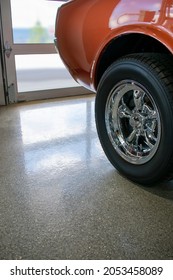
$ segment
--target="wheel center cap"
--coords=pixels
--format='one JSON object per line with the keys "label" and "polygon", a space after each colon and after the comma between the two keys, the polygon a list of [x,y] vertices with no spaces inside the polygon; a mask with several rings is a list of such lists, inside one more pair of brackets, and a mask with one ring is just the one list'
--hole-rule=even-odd
{"label": "wheel center cap", "polygon": [[139,129],[143,127],[143,117],[138,113],[136,113],[132,115],[130,119],[130,124],[133,128],[134,129]]}

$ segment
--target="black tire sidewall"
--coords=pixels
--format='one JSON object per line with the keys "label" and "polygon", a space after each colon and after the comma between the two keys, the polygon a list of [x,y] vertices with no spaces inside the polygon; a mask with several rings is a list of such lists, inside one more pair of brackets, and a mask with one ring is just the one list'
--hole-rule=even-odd
{"label": "black tire sidewall", "polygon": [[[96,125],[101,144],[110,162],[122,173],[130,179],[137,182],[142,183],[154,182],[159,180],[159,178],[163,177],[168,165],[171,156],[173,152],[173,146],[172,142],[173,136],[173,115],[170,96],[166,86],[158,77],[157,72],[146,65],[133,61],[119,61],[121,62],[114,63],[105,73],[100,83],[96,97],[95,109]],[[148,91],[152,97],[156,105],[160,115],[161,127],[161,137],[158,149],[153,157],[149,161],[144,164],[138,165],[132,164],[124,160],[114,149],[108,136],[105,123],[105,108],[109,94],[115,86],[118,83],[123,80],[132,80],[144,86]]]}

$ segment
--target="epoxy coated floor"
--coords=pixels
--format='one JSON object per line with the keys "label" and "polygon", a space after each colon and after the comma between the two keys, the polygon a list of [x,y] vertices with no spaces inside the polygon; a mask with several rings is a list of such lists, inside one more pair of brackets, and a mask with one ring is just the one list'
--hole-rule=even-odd
{"label": "epoxy coated floor", "polygon": [[0,107],[0,223],[0,259],[111,259],[173,259],[173,182],[166,183],[152,188],[145,188],[134,184],[119,175],[104,155],[97,136],[94,119],[94,96],[87,97],[62,99],[40,102],[19,104],[6,107]]}

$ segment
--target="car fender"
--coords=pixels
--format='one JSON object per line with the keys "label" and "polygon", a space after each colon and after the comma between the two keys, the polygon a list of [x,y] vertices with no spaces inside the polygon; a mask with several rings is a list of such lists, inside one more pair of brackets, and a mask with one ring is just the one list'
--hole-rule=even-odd
{"label": "car fender", "polygon": [[140,34],[149,36],[156,40],[162,44],[168,49],[170,53],[173,53],[173,47],[172,43],[173,37],[172,32],[162,26],[150,25],[152,24],[146,23],[142,23],[138,24],[134,24],[122,26],[112,30],[111,31],[104,39],[100,45],[100,47],[94,57],[90,76],[91,80],[91,84],[94,85],[95,73],[96,73],[97,65],[103,53],[109,44],[114,40],[115,40],[121,36],[123,36],[131,34]]}

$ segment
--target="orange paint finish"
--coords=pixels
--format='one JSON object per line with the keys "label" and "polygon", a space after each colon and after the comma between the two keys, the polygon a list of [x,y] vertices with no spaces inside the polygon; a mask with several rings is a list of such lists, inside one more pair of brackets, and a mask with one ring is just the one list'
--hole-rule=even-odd
{"label": "orange paint finish", "polygon": [[65,64],[74,78],[81,84],[94,90],[95,77],[97,64],[106,46],[113,40],[123,35],[137,33],[147,35],[155,39],[162,44],[173,54],[173,0],[147,0],[143,1],[135,0],[111,0],[107,1],[103,0],[74,0],[68,2],[59,9],[57,16],[55,32],[55,36],[57,39],[57,46],[60,54]]}

